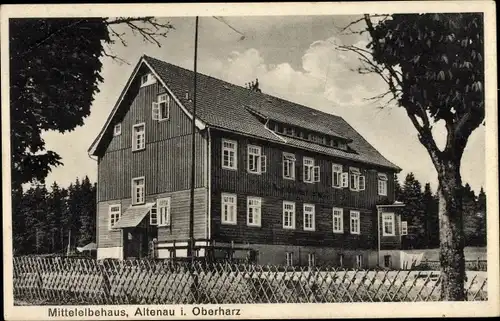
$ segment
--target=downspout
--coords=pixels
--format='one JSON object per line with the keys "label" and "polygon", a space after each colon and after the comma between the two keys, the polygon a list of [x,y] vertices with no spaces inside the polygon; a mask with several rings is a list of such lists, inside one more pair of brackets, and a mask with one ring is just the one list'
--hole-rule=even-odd
{"label": "downspout", "polygon": [[208,192],[207,199],[207,214],[208,212],[207,218],[208,222],[207,223],[207,239],[211,241],[211,138],[210,129],[211,128],[207,127],[208,140],[207,149],[207,161],[208,165],[207,172],[207,194]]}
{"label": "downspout", "polygon": [[381,245],[380,234],[381,234],[380,227],[380,210],[378,205],[377,208],[377,239],[378,243],[377,252],[377,266],[380,267],[380,249]]}
{"label": "downspout", "polygon": [[[99,212],[99,170],[97,170],[96,189],[96,215],[95,220],[96,224],[95,225],[95,229],[96,237],[95,242],[97,246],[96,253],[96,259],[97,257],[97,251],[99,248],[99,226],[98,221],[99,223],[99,216],[98,218]],[[98,157],[94,159],[91,154],[87,151],[87,154],[90,159],[97,162],[98,167],[99,166],[98,161]]]}

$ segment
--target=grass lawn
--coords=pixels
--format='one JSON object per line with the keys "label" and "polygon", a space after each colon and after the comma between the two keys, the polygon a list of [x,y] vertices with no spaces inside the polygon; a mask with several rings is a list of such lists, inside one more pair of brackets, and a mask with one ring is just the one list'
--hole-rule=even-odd
{"label": "grass lawn", "polygon": [[[487,254],[486,247],[465,247],[464,250],[465,260],[475,260],[479,257],[480,260],[487,260]],[[434,249],[428,249],[408,250],[404,250],[404,252],[418,254],[424,252],[423,260],[438,261],[439,259],[439,248]]]}

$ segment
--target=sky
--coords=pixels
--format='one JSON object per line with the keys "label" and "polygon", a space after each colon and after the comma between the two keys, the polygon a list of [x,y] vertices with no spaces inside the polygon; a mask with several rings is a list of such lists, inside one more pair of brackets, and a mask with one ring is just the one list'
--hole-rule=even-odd
{"label": "sky", "polygon": [[[386,84],[376,75],[361,75],[352,70],[360,66],[355,54],[336,50],[334,44],[367,44],[367,39],[361,36],[341,34],[339,28],[358,18],[354,16],[317,16],[278,16],[224,17],[225,21],[244,35],[245,39],[241,40],[241,35],[213,17],[201,17],[199,23],[198,68],[199,72],[239,85],[258,79],[263,92],[342,117],[389,160],[403,169],[399,176],[400,182],[411,171],[422,184],[429,182],[433,191],[437,189],[437,174],[425,149],[418,141],[415,129],[403,109],[395,105],[378,103],[367,99],[387,91]],[[119,32],[125,32],[127,47],[118,42],[107,48],[130,64],[120,63],[107,57],[102,57],[103,67],[101,74],[104,80],[100,85],[91,108],[91,113],[82,126],[69,133],[47,132],[43,134],[47,148],[60,154],[64,165],[54,168],[45,181],[49,186],[54,180],[61,186],[65,186],[86,175],[95,182],[97,178],[97,162],[88,156],[87,150],[107,119],[135,65],[144,54],[193,70],[194,42],[194,17],[158,18],[164,22],[168,21],[174,26],[165,39],[160,39],[161,47],[145,42],[125,28],[115,28]],[[462,180],[477,191],[485,184],[485,126],[475,130],[469,140],[462,162]],[[439,147],[444,145],[445,131],[443,124],[435,124],[434,135]]]}

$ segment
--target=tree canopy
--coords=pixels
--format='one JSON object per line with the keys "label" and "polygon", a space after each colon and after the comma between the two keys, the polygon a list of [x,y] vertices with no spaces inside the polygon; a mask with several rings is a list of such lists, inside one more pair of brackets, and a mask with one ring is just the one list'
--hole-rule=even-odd
{"label": "tree canopy", "polygon": [[[483,123],[485,115],[484,86],[484,30],[483,15],[479,13],[427,13],[423,14],[397,14],[376,16],[377,21],[373,22],[374,17],[366,14],[361,18],[349,24],[344,30],[359,22],[366,22],[366,27],[357,33],[367,32],[371,38],[365,49],[355,45],[339,46],[339,49],[354,52],[359,55],[362,65],[358,70],[361,73],[377,73],[387,85],[387,91],[373,98],[381,99],[387,96],[403,107],[416,130],[419,141],[426,148],[436,170],[438,182],[440,241],[440,258],[442,275],[441,294],[443,300],[465,300],[464,283],[465,277],[463,212],[462,195],[464,191],[460,171],[462,156],[471,133]],[[442,121],[446,129],[445,145],[443,149],[438,148],[432,129],[435,124]]]}

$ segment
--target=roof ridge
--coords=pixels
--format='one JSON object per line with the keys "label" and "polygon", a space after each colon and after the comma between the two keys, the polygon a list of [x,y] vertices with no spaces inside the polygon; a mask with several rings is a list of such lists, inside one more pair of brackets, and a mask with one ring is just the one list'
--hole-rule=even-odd
{"label": "roof ridge", "polygon": [[[340,116],[335,114],[325,112],[321,110],[317,109],[295,102],[279,97],[271,95],[267,93],[250,91],[250,90],[240,85],[232,83],[222,79],[199,72],[196,73],[205,77],[210,78],[228,85],[236,87],[247,90],[255,94],[259,94],[265,96],[265,98],[270,97],[287,103],[291,103],[302,108],[315,111],[325,115],[331,116],[343,119],[344,118]],[[150,56],[144,54],[143,57],[146,58],[153,59],[165,64],[170,65],[188,72],[194,73],[194,71],[174,64],[154,57]]]}

